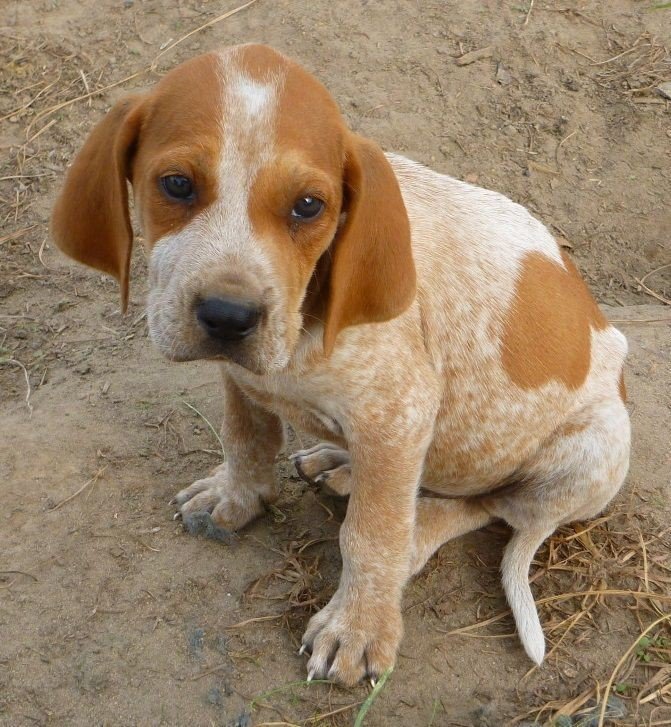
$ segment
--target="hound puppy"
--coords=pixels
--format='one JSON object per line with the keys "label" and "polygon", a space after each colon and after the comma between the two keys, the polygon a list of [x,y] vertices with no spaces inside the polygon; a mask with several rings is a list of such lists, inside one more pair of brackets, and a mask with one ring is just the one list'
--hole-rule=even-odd
{"label": "hound puppy", "polygon": [[303,641],[309,675],[353,684],[366,675],[373,679],[392,666],[402,633],[401,600],[404,585],[447,540],[502,518],[514,529],[503,557],[503,583],[527,654],[538,664],[544,656],[544,639],[527,578],[535,550],[560,524],[598,514],[620,488],[628,468],[630,434],[622,375],[627,340],[603,318],[575,269],[544,226],[509,199],[429,170],[349,131],[326,88],[295,63],[265,46],[248,45],[199,56],[168,73],[150,93],[123,100],[96,126],[69,171],[53,214],[52,229],[57,245],[74,258],[117,277],[126,306],[132,238],[126,180],[130,180],[149,255],[148,322],[152,340],[169,360],[217,360],[223,373],[226,412],[223,433],[227,461],[210,476],[181,491],[175,498],[183,518],[209,512],[216,526],[241,529],[279,496],[273,463],[283,444],[284,421],[324,442],[293,457],[303,475],[350,496],[340,534],[343,568],[339,586],[330,603],[310,620]]}

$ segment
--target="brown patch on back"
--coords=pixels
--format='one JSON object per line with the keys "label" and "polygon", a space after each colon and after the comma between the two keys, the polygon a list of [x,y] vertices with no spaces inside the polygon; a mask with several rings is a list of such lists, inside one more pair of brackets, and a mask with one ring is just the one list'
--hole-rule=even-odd
{"label": "brown patch on back", "polygon": [[565,250],[561,250],[560,254],[567,270],[572,279],[571,293],[579,300],[581,305],[585,310],[589,317],[591,325],[597,330],[603,330],[610,325],[601,311],[586,285],[573,261]]}
{"label": "brown patch on back", "polygon": [[591,328],[601,330],[607,327],[608,323],[589,292],[572,262],[566,254],[562,253],[566,270],[541,252],[531,252],[523,260],[521,274],[517,282],[515,297],[506,317],[502,341],[502,364],[511,379],[517,386],[526,389],[535,389],[553,380],[557,381],[574,390],[582,385],[589,372],[591,356]]}

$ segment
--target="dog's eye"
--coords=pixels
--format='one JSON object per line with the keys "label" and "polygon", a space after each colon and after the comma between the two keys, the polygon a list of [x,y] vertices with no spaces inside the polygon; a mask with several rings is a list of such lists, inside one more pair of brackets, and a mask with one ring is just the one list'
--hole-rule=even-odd
{"label": "dog's eye", "polygon": [[325,205],[323,201],[315,197],[310,196],[306,196],[296,201],[291,211],[291,217],[297,220],[313,220],[321,213]]}
{"label": "dog's eye", "polygon": [[193,199],[194,195],[193,183],[190,179],[182,175],[168,175],[161,178],[161,185],[167,196],[173,199],[183,201],[189,201]]}

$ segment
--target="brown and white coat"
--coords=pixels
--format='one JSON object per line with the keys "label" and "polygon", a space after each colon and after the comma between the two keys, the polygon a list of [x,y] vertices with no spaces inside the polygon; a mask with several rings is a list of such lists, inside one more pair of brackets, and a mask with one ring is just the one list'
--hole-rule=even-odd
{"label": "brown and white coat", "polygon": [[[282,446],[285,421],[323,443],[292,456],[301,474],[350,497],[340,536],[343,567],[340,584],[330,603],[310,620],[304,639],[309,676],[329,677],[350,685],[366,675],[374,679],[393,665],[402,630],[400,604],[404,584],[443,542],[501,517],[514,529],[502,563],[503,582],[525,650],[538,663],[544,656],[544,639],[527,579],[534,551],[561,523],[597,515],[615,494],[626,476],[629,454],[629,426],[622,375],[627,342],[603,317],[572,264],[545,227],[520,206],[501,195],[463,183],[391,153],[349,131],[325,87],[297,64],[265,46],[247,45],[199,56],[169,72],[149,93],[119,102],[93,131],[69,171],[52,219],[53,238],[66,253],[119,279],[125,306],[132,239],[126,180],[130,180],[149,255],[148,321],[152,340],[170,360],[212,359],[222,367],[226,413],[222,434],[227,458],[213,474],[176,495],[179,512],[185,519],[208,512],[217,527],[240,529],[279,496],[273,463]],[[256,311],[253,326],[234,339],[214,335],[197,311],[207,300],[239,300]],[[169,176],[188,180],[192,193],[187,200],[170,197],[162,181]],[[308,220],[294,215],[296,200],[320,201],[320,213]]]}

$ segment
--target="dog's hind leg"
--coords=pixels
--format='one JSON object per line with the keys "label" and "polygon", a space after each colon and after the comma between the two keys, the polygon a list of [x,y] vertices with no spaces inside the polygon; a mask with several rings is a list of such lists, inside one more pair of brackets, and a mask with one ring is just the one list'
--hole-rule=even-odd
{"label": "dog's hind leg", "polygon": [[443,544],[450,540],[482,527],[489,523],[494,518],[479,503],[477,498],[442,499],[429,497],[419,497],[417,505],[412,557],[410,564],[410,574],[416,574],[421,570],[434,552]]}
{"label": "dog's hind leg", "polygon": [[626,476],[629,459],[629,418],[621,399],[613,399],[599,402],[582,410],[550,437],[540,450],[521,470],[519,484],[482,498],[482,505],[494,516],[504,520],[513,528],[514,533],[505,551],[502,564],[503,585],[525,650],[532,660],[539,664],[545,655],[544,637],[528,581],[529,568],[536,550],[560,525],[598,515],[619,490]]}

